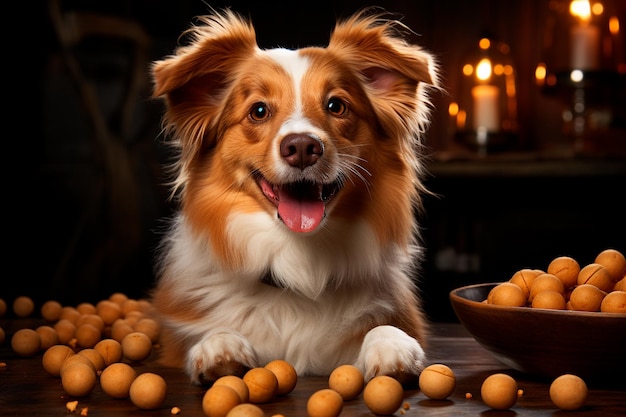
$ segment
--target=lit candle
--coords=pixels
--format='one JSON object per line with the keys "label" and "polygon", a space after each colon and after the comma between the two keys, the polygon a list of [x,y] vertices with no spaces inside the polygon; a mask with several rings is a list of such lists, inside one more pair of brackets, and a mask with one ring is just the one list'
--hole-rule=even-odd
{"label": "lit candle", "polygon": [[590,70],[597,69],[599,65],[599,39],[600,35],[598,27],[590,23],[591,11],[589,1],[585,0],[573,0],[570,6],[570,14],[576,19],[576,24],[571,28],[570,33],[571,48],[570,51],[570,64],[573,69]]}
{"label": "lit candle", "polygon": [[477,131],[480,127],[491,132],[498,132],[500,128],[499,118],[500,119],[498,102],[500,93],[498,87],[491,85],[479,85],[472,88],[473,106],[473,121],[474,127]]}
{"label": "lit candle", "polygon": [[599,31],[597,27],[592,25],[576,25],[571,30],[571,65],[572,69],[591,70],[598,68],[598,55]]}

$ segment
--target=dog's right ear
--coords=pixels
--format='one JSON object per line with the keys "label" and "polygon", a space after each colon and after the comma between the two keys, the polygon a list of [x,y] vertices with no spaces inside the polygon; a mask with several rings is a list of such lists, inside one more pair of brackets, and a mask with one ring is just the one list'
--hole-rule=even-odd
{"label": "dog's right ear", "polygon": [[[215,126],[223,106],[223,102],[236,75],[242,61],[258,49],[255,32],[251,24],[230,10],[220,13],[198,17],[199,24],[195,25],[182,34],[190,40],[188,44],[180,47],[171,55],[162,60],[154,62],[151,69],[154,85],[153,98],[164,98],[166,105],[164,120],[165,130],[173,134],[183,147],[197,148]],[[193,149],[185,149],[183,154],[194,155]]]}

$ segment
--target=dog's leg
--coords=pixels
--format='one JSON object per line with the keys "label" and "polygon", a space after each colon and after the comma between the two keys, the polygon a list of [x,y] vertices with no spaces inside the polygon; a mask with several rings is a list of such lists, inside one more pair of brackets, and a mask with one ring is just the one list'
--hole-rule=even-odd
{"label": "dog's leg", "polygon": [[397,327],[386,325],[382,325],[374,328],[367,333],[364,339],[356,364],[362,371],[367,382],[376,375],[386,375],[394,377],[404,383],[421,372],[424,366],[425,358],[425,353],[421,345],[415,338],[411,337]]}
{"label": "dog's leg", "polygon": [[232,329],[223,328],[214,330],[203,336],[198,343],[192,346],[188,353],[186,361],[186,370],[192,381],[198,384],[211,382],[225,375],[235,375],[242,376],[249,369],[257,367],[257,360],[255,351],[247,339]]}

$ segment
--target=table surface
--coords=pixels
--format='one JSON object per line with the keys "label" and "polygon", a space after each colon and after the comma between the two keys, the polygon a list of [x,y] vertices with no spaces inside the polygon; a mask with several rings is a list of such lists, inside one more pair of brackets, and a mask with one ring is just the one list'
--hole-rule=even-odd
{"label": "table surface", "polygon": [[[578,411],[563,411],[556,408],[550,400],[549,389],[550,381],[541,380],[516,372],[502,364],[476,342],[458,323],[433,323],[433,332],[427,348],[428,363],[444,363],[453,370],[457,378],[457,385],[453,394],[446,400],[430,400],[415,387],[406,389],[403,403],[408,405],[407,409],[402,407],[395,413],[395,417],[450,416],[603,416],[626,416],[626,375],[615,375],[616,380],[605,386],[589,386],[589,395],[586,405]],[[27,358],[17,356],[10,347],[10,335],[18,328],[26,326],[13,320],[0,320],[0,325],[8,335],[0,349],[0,416],[63,416],[80,415],[80,411],[85,408],[89,417],[105,416],[109,417],[138,416],[171,416],[172,407],[180,408],[180,416],[187,417],[197,416],[204,417],[201,404],[206,387],[191,384],[183,371],[162,367],[154,362],[154,354],[145,362],[133,365],[138,373],[153,372],[162,376],[167,382],[167,395],[163,406],[155,410],[139,410],[127,399],[114,399],[106,395],[97,384],[91,394],[82,398],[73,398],[64,393],[59,378],[47,374],[41,365],[42,354]],[[328,377],[301,377],[291,394],[260,405],[267,417],[281,414],[285,417],[306,417],[306,402],[315,391],[328,387]],[[480,400],[480,385],[488,375],[503,372],[514,377],[523,393],[511,410],[492,410]],[[345,402],[340,417],[361,417],[374,416],[360,397]],[[78,409],[73,414],[66,411],[66,402],[78,399]],[[469,399],[465,398],[467,393],[473,396]]]}

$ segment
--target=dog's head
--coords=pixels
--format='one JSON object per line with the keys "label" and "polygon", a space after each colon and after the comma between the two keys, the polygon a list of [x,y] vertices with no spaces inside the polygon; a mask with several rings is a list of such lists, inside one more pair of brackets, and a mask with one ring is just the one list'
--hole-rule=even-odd
{"label": "dog's head", "polygon": [[402,38],[403,24],[364,12],[337,23],[327,47],[311,47],[295,50],[258,48],[252,24],[229,10],[199,18],[199,24],[189,29],[190,43],[178,48],[174,54],[153,64],[154,97],[163,97],[167,105],[163,129],[179,149],[174,187],[180,194],[183,211],[193,227],[208,232],[215,243],[220,241],[230,214],[264,212],[272,222],[280,222],[295,234],[308,234],[324,229],[329,217],[369,221],[380,241],[406,244],[412,231],[413,209],[421,189],[419,153],[420,137],[429,120],[428,86],[437,86],[436,67],[430,54]]}

